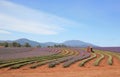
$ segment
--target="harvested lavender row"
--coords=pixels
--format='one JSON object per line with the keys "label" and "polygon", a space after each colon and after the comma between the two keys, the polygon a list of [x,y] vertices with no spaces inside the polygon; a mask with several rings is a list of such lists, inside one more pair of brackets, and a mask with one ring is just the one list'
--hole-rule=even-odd
{"label": "harvested lavender row", "polygon": [[74,56],[70,56],[66,57],[58,59],[57,60],[50,63],[49,62],[49,67],[54,67],[59,64],[70,60],[74,58]]}
{"label": "harvested lavender row", "polygon": [[63,65],[64,69],[66,67],[68,67],[72,64],[76,62],[87,58],[90,57],[90,53],[85,54],[87,55],[82,56],[78,55],[80,56],[77,56],[70,60],[64,63]]}
{"label": "harvested lavender row", "polygon": [[77,55],[81,56],[85,54],[87,52],[83,50],[82,50],[79,48],[68,48],[72,51],[80,53]]}
{"label": "harvested lavender row", "polygon": [[[59,59],[56,61],[50,63],[49,66],[50,67],[54,67],[59,64],[70,60],[76,57],[75,54],[74,56],[70,56]],[[70,48],[70,50],[79,52],[81,54],[78,56],[83,56],[81,55],[85,54],[85,51],[81,50],[77,48],[76,49],[72,48]]]}
{"label": "harvested lavender row", "polygon": [[74,58],[70,60],[65,62],[63,65],[63,67],[68,67],[72,64],[78,61],[89,57],[90,55],[91,54],[83,50],[77,49],[75,49],[81,53],[77,56],[74,56]]}

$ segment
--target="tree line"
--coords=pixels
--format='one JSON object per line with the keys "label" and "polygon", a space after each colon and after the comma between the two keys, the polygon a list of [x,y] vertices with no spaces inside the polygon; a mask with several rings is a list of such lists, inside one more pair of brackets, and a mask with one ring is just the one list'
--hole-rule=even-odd
{"label": "tree line", "polygon": [[[28,43],[22,44],[15,42],[10,42],[12,43],[6,42],[2,42],[4,43],[0,43],[0,46],[7,47],[33,47]],[[54,48],[63,47],[67,47],[67,46],[63,44],[60,44],[56,45],[56,44],[52,46],[48,46],[46,47],[51,48],[56,47]],[[39,47],[40,49],[41,45],[39,45],[34,47]]]}
{"label": "tree line", "polygon": [[56,44],[52,46],[47,46],[48,48],[55,47],[55,48],[60,47],[67,47],[67,46],[63,44],[60,44],[56,45]]}
{"label": "tree line", "polygon": [[19,44],[21,43],[13,42],[11,43],[5,42],[1,43],[0,42],[0,46],[7,47],[30,47],[32,46],[28,43],[26,43],[23,45]]}

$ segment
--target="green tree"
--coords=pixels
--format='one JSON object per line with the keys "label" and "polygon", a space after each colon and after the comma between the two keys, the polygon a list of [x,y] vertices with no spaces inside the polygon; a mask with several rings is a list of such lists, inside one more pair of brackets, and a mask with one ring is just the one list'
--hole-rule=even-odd
{"label": "green tree", "polygon": [[55,44],[54,47],[58,47],[59,46]]}
{"label": "green tree", "polygon": [[8,42],[5,42],[4,45],[6,47],[10,46],[9,45]]}
{"label": "green tree", "polygon": [[0,43],[0,46],[4,46],[4,43]]}
{"label": "green tree", "polygon": [[17,45],[17,47],[21,47],[22,46],[19,42]]}
{"label": "green tree", "polygon": [[31,47],[32,46],[28,43],[24,43],[26,44],[23,46],[27,47]]}
{"label": "green tree", "polygon": [[14,42],[12,43],[13,47],[17,47],[18,45],[18,43],[16,42]]}
{"label": "green tree", "polygon": [[47,46],[49,48],[52,46]]}
{"label": "green tree", "polygon": [[35,47],[41,48],[41,45],[39,45]]}

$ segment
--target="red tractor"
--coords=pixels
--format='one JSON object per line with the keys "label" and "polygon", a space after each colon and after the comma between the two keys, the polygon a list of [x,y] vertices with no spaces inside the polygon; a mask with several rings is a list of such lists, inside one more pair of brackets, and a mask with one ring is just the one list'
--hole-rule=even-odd
{"label": "red tractor", "polygon": [[87,52],[90,52],[88,53],[93,52],[93,48],[90,46],[87,47]]}

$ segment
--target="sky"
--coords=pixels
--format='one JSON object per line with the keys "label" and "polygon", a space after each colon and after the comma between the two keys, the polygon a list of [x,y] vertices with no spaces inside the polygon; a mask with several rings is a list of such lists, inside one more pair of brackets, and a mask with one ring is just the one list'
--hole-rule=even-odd
{"label": "sky", "polygon": [[68,40],[80,40],[86,42],[87,42],[100,46],[120,46],[120,0],[0,0],[0,40],[15,40],[21,38],[25,38],[36,41],[41,42],[62,42]]}

